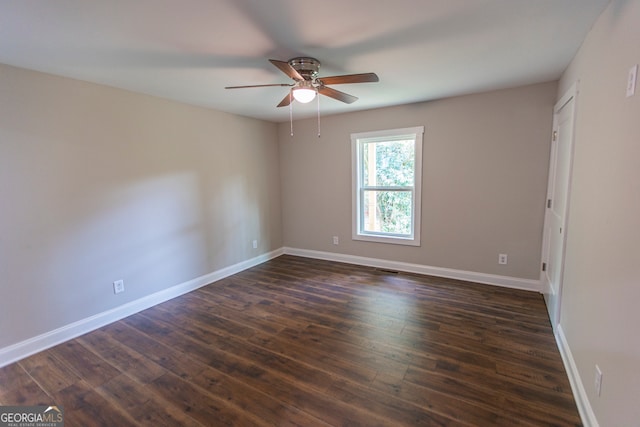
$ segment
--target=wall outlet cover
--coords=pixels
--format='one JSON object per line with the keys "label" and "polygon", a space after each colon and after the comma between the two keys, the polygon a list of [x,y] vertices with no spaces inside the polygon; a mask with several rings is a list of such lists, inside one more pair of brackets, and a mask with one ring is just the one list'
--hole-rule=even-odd
{"label": "wall outlet cover", "polygon": [[124,292],[124,281],[122,280],[116,280],[118,281],[114,281],[113,284],[114,293],[117,294]]}
{"label": "wall outlet cover", "polygon": [[595,368],[595,379],[594,384],[595,392],[598,397],[601,395],[602,377],[602,373],[598,365],[596,365]]}
{"label": "wall outlet cover", "polygon": [[635,93],[636,84],[638,68],[638,64],[637,64],[630,68],[628,75],[628,78],[626,92],[626,96],[629,97],[633,96]]}

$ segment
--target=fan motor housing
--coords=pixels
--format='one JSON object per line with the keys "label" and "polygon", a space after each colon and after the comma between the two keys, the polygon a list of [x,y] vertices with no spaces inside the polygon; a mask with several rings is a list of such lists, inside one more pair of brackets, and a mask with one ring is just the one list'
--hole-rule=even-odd
{"label": "fan motor housing", "polygon": [[308,57],[297,57],[289,60],[288,62],[299,74],[307,80],[313,80],[317,77],[321,63],[317,59]]}

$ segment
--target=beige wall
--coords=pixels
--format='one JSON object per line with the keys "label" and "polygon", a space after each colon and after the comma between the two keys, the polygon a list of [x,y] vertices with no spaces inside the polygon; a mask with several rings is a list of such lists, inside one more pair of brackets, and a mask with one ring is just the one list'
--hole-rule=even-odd
{"label": "beige wall", "polygon": [[[277,132],[277,125],[101,86],[0,65],[0,349],[26,339],[281,247],[281,228]],[[126,293],[115,296],[112,289],[113,280],[125,279]],[[252,249],[252,239],[259,240],[259,249]]]}
{"label": "beige wall", "polygon": [[[361,256],[482,273],[537,280],[539,276],[542,229],[546,191],[552,111],[557,89],[554,82],[416,104],[325,117],[321,119],[321,138],[317,138],[317,124],[315,119],[294,121],[294,137],[290,136],[289,122],[279,126],[284,244],[289,247]],[[425,125],[423,157],[422,244],[419,248],[351,240],[352,228],[350,133]],[[508,253],[509,263],[505,266],[497,264],[498,253]],[[340,237],[339,247],[332,244],[333,235]]]}
{"label": "beige wall", "polygon": [[[640,62],[640,0],[614,0],[597,21],[578,54],[562,77],[558,97],[574,82],[580,80],[577,105],[573,183],[568,228],[562,310],[560,322],[576,364],[590,403],[601,426],[638,426],[640,422],[640,280],[640,82],[637,93],[632,99],[624,97],[629,67]],[[603,373],[601,397],[594,394],[594,371],[597,363]]]}

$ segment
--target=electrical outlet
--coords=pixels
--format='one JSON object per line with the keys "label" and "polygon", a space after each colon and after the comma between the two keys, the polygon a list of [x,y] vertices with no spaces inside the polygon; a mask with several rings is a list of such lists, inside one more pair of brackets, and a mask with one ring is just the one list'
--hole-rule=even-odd
{"label": "electrical outlet", "polygon": [[598,365],[596,363],[595,368],[595,379],[594,383],[596,396],[600,396],[601,395],[602,377],[602,373]]}
{"label": "electrical outlet", "polygon": [[339,237],[337,236],[333,236],[333,244],[335,245],[339,245]]}
{"label": "electrical outlet", "polygon": [[114,281],[113,284],[114,294],[118,294],[124,292],[125,288],[124,287],[124,281],[122,280],[116,280],[118,281]]}
{"label": "electrical outlet", "polygon": [[502,265],[506,265],[508,261],[508,257],[507,254],[499,254],[498,259],[498,263]]}
{"label": "electrical outlet", "polygon": [[252,245],[253,249],[257,249],[258,247],[258,242],[257,240],[253,240],[252,243]]}

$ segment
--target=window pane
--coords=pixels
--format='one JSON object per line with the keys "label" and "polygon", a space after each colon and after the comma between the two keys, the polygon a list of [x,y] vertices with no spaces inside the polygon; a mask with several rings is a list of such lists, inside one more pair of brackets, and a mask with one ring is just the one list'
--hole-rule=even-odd
{"label": "window pane", "polygon": [[412,205],[412,191],[364,191],[363,195],[364,199],[362,205],[364,208],[364,215],[362,228],[365,232],[388,233],[402,235],[411,235]]}
{"label": "window pane", "polygon": [[395,140],[397,141],[375,142],[365,142],[362,144],[363,168],[363,180],[364,186],[414,186],[414,140]]}

